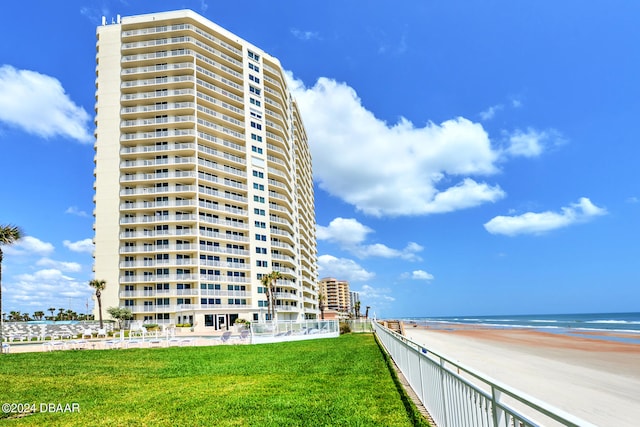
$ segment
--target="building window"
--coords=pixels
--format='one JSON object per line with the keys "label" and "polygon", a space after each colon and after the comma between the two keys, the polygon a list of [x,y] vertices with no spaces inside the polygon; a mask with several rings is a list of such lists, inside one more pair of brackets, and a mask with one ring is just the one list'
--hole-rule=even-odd
{"label": "building window", "polygon": [[268,261],[264,261],[258,260],[256,262],[257,267],[268,267]]}
{"label": "building window", "polygon": [[264,228],[262,229],[266,228],[266,223],[264,222],[259,221],[255,221],[254,224],[257,228]]}
{"label": "building window", "polygon": [[252,147],[252,151],[259,154],[263,154],[263,149],[259,147],[253,146]]}
{"label": "building window", "polygon": [[253,186],[253,188],[259,190],[263,191],[264,189],[264,185],[262,184],[254,183]]}
{"label": "building window", "polygon": [[262,125],[255,122],[251,121],[251,127],[256,129],[260,130],[262,129]]}
{"label": "building window", "polygon": [[260,70],[259,66],[252,63],[250,63],[248,64],[249,68],[250,69],[257,72],[260,72]]}
{"label": "building window", "polygon": [[253,170],[253,176],[259,178],[264,178],[264,173],[259,171]]}
{"label": "building window", "polygon": [[254,201],[257,202],[263,203],[265,202],[265,198],[261,196],[254,196]]}
{"label": "building window", "polygon": [[261,101],[250,97],[250,102],[251,104],[256,106],[259,107],[261,106]]}
{"label": "building window", "polygon": [[251,135],[251,139],[254,140],[258,142],[262,142],[262,137],[258,135],[252,133]]}
{"label": "building window", "polygon": [[256,253],[259,254],[265,254],[267,253],[267,249],[265,248],[260,247],[256,247]]}
{"label": "building window", "polygon": [[251,85],[249,87],[251,93],[258,95],[258,96],[261,95],[261,89],[258,88]]}
{"label": "building window", "polygon": [[258,77],[251,75],[249,75],[249,79],[254,82],[258,84],[260,83],[260,79]]}
{"label": "building window", "polygon": [[260,55],[253,52],[254,51],[248,50],[248,57],[253,60],[255,61],[259,61],[260,59]]}
{"label": "building window", "polygon": [[264,216],[266,215],[266,211],[263,209],[254,208],[254,214]]}

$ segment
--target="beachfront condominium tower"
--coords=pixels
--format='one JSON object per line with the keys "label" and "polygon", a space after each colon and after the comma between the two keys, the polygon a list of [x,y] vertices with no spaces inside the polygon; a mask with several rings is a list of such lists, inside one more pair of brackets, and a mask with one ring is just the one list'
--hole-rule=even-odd
{"label": "beachfront condominium tower", "polygon": [[324,296],[324,300],[322,303],[325,309],[334,310],[345,315],[349,315],[351,308],[351,296],[348,281],[343,280],[339,280],[335,278],[327,277],[319,281],[319,292]]}
{"label": "beachfront condominium tower", "polygon": [[275,320],[304,320],[318,316],[314,199],[310,151],[301,116],[278,59],[192,11],[184,10],[127,17],[97,27],[96,84],[95,200],[95,278],[107,281],[102,296],[102,307],[129,307],[135,320],[161,324],[191,324],[197,328],[226,329],[238,318],[259,322],[268,320],[267,299],[261,278],[275,271],[281,274],[275,282]]}

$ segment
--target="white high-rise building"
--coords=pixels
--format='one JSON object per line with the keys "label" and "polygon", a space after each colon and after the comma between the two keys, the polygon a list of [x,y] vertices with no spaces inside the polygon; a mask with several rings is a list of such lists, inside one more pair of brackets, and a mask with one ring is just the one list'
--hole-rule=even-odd
{"label": "white high-rise building", "polygon": [[318,317],[315,222],[311,159],[307,137],[297,106],[288,89],[283,69],[277,59],[192,11],[182,10],[121,18],[97,28],[96,82],[95,203],[95,278],[108,282],[101,301],[104,308],[119,306],[131,309],[136,320],[162,324],[192,324],[198,329],[226,329],[238,318],[261,322],[267,319],[267,299],[260,278],[276,270],[281,273],[275,292],[277,320],[301,320]]}

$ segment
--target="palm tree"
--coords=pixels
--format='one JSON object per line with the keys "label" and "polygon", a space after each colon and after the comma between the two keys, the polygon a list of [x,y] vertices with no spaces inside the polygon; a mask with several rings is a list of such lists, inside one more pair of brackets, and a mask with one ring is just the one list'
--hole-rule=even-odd
{"label": "palm tree", "polygon": [[354,305],[354,307],[356,319],[358,319],[360,318],[360,314],[361,304],[359,300],[357,300]]}
{"label": "palm tree", "polygon": [[271,295],[272,296],[271,300],[272,308],[272,320],[275,320],[275,312],[276,300],[275,296],[276,284],[276,280],[280,279],[282,278],[282,274],[278,271],[273,271],[268,275],[270,279],[269,283]]}
{"label": "palm tree", "polygon": [[34,314],[34,318],[37,320],[42,320],[42,317],[43,319],[45,313],[42,311],[35,311]]}
{"label": "palm tree", "polygon": [[[2,245],[10,245],[18,241],[22,237],[22,233],[21,229],[16,226],[6,225],[0,227],[0,313],[2,313],[2,264],[3,258]],[[3,318],[0,318],[0,354],[4,353],[3,352],[2,344],[3,342]]]}
{"label": "palm tree", "polygon": [[100,280],[94,279],[89,282],[89,286],[95,289],[95,293],[98,304],[99,312],[100,328],[103,329],[102,303],[101,300],[101,292],[105,289],[106,285],[106,280]]}
{"label": "palm tree", "polygon": [[51,315],[51,320],[53,321],[55,320],[54,315],[55,309],[54,307],[50,307],[47,311],[50,311]]}
{"label": "palm tree", "polygon": [[261,283],[265,288],[265,292],[267,299],[267,313],[269,318],[272,319],[271,312],[271,300],[272,296],[270,290],[270,285],[271,279],[270,275],[264,274],[261,279]]}
{"label": "palm tree", "polygon": [[325,309],[324,303],[326,298],[324,294],[323,293],[319,291],[318,294],[318,299],[319,307],[321,314],[321,320],[324,320],[324,307]]}

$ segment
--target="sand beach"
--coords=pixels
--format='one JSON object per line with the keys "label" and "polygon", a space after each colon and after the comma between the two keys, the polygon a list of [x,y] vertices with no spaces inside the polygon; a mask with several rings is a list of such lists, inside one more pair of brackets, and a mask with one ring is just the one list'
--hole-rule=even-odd
{"label": "sand beach", "polygon": [[[589,331],[574,333],[545,332],[533,329],[506,328],[496,328],[474,325],[458,325],[416,326],[405,324],[405,335],[418,344],[482,373],[494,379],[596,425],[618,427],[640,425],[640,334],[619,332],[597,332]],[[629,338],[628,342],[612,340]]]}

